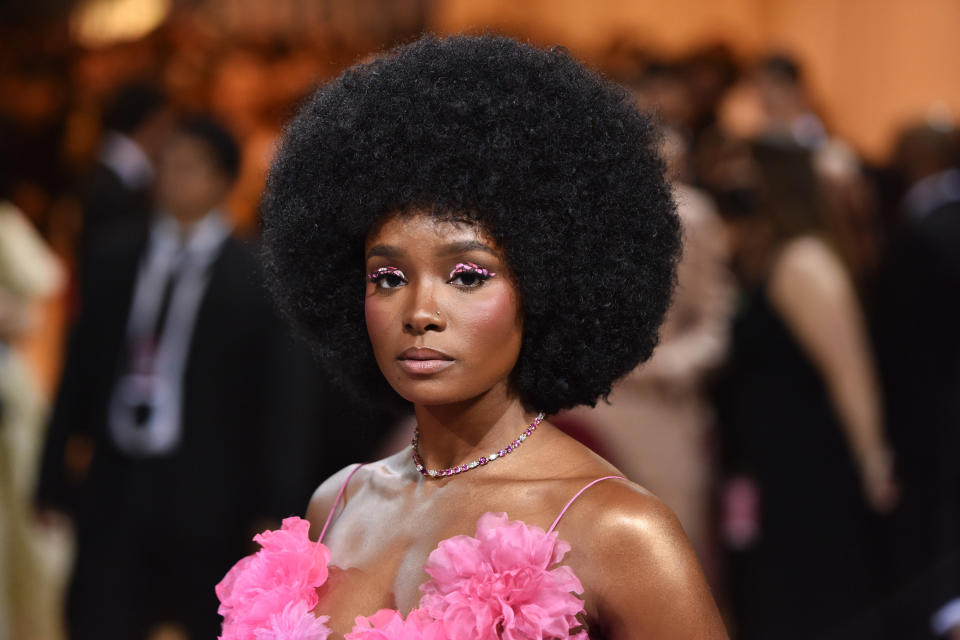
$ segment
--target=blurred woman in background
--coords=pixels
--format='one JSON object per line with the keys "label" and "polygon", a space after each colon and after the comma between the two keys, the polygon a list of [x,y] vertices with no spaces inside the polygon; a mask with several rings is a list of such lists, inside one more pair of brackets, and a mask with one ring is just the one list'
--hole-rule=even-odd
{"label": "blurred woman in background", "polygon": [[733,548],[728,571],[739,638],[793,638],[858,637],[849,625],[854,615],[866,604],[871,585],[864,546],[869,510],[888,512],[898,501],[891,456],[882,425],[879,390],[859,304],[848,272],[823,230],[823,209],[809,151],[792,142],[765,141],[748,144],[731,153],[725,160],[726,188],[720,203],[729,230],[734,267],[744,290],[734,322],[730,363],[719,392],[725,456],[737,479],[728,495],[727,544]]}

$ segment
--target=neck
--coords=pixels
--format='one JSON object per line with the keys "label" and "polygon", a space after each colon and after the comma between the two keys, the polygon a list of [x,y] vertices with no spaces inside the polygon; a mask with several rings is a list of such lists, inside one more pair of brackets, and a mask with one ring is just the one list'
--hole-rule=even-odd
{"label": "neck", "polygon": [[172,213],[172,216],[177,223],[183,240],[189,238],[196,225],[209,213],[211,209],[205,209],[202,211],[192,211],[188,212],[182,211]]}
{"label": "neck", "polygon": [[466,402],[444,405],[415,405],[415,412],[420,434],[419,451],[424,464],[429,469],[440,469],[465,463],[503,447],[514,440],[535,417],[536,413],[525,410],[518,399],[492,390],[483,396]]}

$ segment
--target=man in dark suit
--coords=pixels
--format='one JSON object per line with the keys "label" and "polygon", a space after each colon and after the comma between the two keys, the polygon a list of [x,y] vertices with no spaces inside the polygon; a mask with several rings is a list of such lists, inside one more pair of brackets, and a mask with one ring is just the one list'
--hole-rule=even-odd
{"label": "man in dark suit", "polygon": [[[302,512],[317,476],[343,461],[324,459],[319,438],[323,388],[303,345],[295,341],[277,317],[263,286],[258,260],[248,248],[232,237],[226,217],[217,209],[237,172],[238,152],[230,137],[212,121],[199,120],[181,124],[162,152],[157,177],[158,214],[148,228],[101,238],[88,253],[81,273],[80,310],[71,331],[65,365],[49,428],[37,498],[39,508],[72,513],[75,524],[78,554],[67,605],[70,640],[144,639],[160,625],[174,624],[191,639],[214,639],[220,629],[214,585],[246,551],[254,528],[283,516]],[[77,452],[93,449],[89,464],[77,464]],[[309,470],[303,450],[315,452]]]}
{"label": "man in dark suit", "polygon": [[883,377],[888,423],[903,488],[903,501],[887,524],[887,549],[879,564],[890,569],[891,594],[887,607],[890,618],[887,637],[903,640],[937,637],[960,639],[960,443],[960,175],[952,132],[925,124],[905,130],[898,145],[897,164],[908,186],[901,205],[903,220],[891,243],[878,277],[874,327],[878,359]]}
{"label": "man in dark suit", "polygon": [[135,83],[121,87],[108,101],[102,117],[103,135],[96,161],[81,183],[79,191],[83,222],[80,243],[82,252],[98,237],[116,228],[147,227],[152,209],[152,190],[154,185],[156,156],[173,123],[164,95],[150,85]]}

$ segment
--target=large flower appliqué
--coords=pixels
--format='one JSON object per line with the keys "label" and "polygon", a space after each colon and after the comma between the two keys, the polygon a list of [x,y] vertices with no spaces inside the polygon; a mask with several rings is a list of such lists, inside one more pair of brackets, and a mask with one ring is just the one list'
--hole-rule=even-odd
{"label": "large flower appliqu\u00e9", "polygon": [[345,640],[447,640],[441,623],[428,616],[418,609],[412,610],[405,620],[397,610],[383,609],[369,617],[358,616],[355,621],[355,625],[352,632],[345,635]]}
{"label": "large flower appliqu\u00e9", "polygon": [[425,569],[432,579],[421,586],[422,596],[419,607],[422,613],[441,622],[448,640],[517,640],[568,639],[587,640],[577,615],[583,612],[582,585],[570,567],[557,565],[571,548],[555,532],[547,533],[540,528],[509,520],[505,513],[487,513],[479,520],[475,537],[461,535],[442,541],[430,555]]}
{"label": "large flower appliqu\u00e9", "polygon": [[316,617],[311,612],[318,602],[317,588],[327,580],[330,552],[324,544],[309,540],[309,522],[300,518],[292,517],[283,520],[282,529],[265,531],[254,538],[262,547],[259,551],[238,561],[215,588],[221,603],[218,612],[224,619],[220,640],[325,640],[331,632],[326,625],[327,616]]}

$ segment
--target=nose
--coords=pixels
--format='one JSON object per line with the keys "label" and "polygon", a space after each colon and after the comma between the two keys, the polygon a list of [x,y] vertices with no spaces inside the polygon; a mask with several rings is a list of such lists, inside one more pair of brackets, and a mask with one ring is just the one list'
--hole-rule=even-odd
{"label": "nose", "polygon": [[413,335],[421,335],[429,331],[443,331],[446,326],[446,315],[439,307],[433,287],[429,285],[410,287],[411,299],[404,318],[404,331]]}

